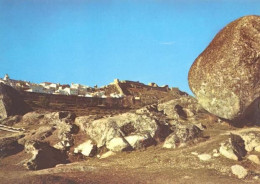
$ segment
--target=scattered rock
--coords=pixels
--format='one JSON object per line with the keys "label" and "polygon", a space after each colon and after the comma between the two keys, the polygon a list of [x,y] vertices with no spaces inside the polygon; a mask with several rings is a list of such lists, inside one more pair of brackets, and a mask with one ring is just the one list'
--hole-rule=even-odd
{"label": "scattered rock", "polygon": [[250,155],[246,158],[248,158],[248,160],[253,161],[251,162],[255,162],[254,163],[259,165],[260,164],[260,160],[258,156],[256,155]]}
{"label": "scattered rock", "polygon": [[246,169],[243,167],[239,165],[233,165],[231,168],[232,173],[238,177],[240,179],[242,179],[246,177],[248,173]]}
{"label": "scattered rock", "polygon": [[244,132],[239,134],[242,138],[244,141],[245,145],[245,149],[249,152],[253,151],[254,150],[259,150],[260,144],[260,132],[248,131],[246,132]]}
{"label": "scattered rock", "polygon": [[236,155],[233,149],[231,144],[229,143],[231,142],[225,142],[227,143],[222,143],[220,148],[219,150],[220,154],[226,157],[227,158],[234,160],[239,160],[238,156]]}
{"label": "scattered rock", "polygon": [[106,147],[110,150],[114,152],[118,152],[123,151],[130,150],[133,148],[130,145],[124,138],[120,137],[115,137],[106,143]]}
{"label": "scattered rock", "polygon": [[81,144],[74,149],[74,153],[80,153],[85,156],[90,157],[94,156],[96,154],[97,150],[97,148],[95,144],[93,144],[91,140],[89,140]]}
{"label": "scattered rock", "polygon": [[254,180],[258,180],[259,178],[259,176],[254,176],[253,178]]}
{"label": "scattered rock", "polygon": [[15,115],[23,115],[28,112],[32,110],[29,106],[29,105],[24,102],[18,91],[11,87],[2,83],[0,83],[0,119]]}
{"label": "scattered rock", "polygon": [[220,155],[219,151],[216,149],[215,149],[211,152],[213,152],[213,157],[219,157]]}
{"label": "scattered rock", "polygon": [[116,153],[112,151],[109,151],[105,153],[100,156],[100,160],[101,159],[107,158],[116,154]]}
{"label": "scattered rock", "polygon": [[164,148],[175,148],[181,145],[182,144],[195,139],[199,137],[201,134],[201,130],[196,126],[192,124],[185,124],[187,125],[180,124],[176,124],[174,128],[173,133],[170,134],[166,139],[163,145]]}
{"label": "scattered rock", "polygon": [[245,146],[244,141],[239,135],[231,134],[230,137],[226,142],[221,144],[221,146],[219,150],[220,154],[221,154],[227,158],[235,160],[241,160],[247,153],[246,149],[245,151]]}
{"label": "scattered rock", "polygon": [[32,156],[30,160],[26,163],[26,167],[31,170],[36,170],[54,167],[55,166],[58,164],[63,164],[68,163],[67,157],[66,153],[59,150],[50,146],[48,143],[46,143],[35,141],[28,141],[25,145],[25,151],[28,153],[32,154]]}
{"label": "scattered rock", "polygon": [[213,157],[219,157],[220,155],[220,153],[215,153],[214,152]]}
{"label": "scattered rock", "polygon": [[211,159],[211,155],[209,154],[202,154],[198,155],[198,158],[203,161],[209,161]]}
{"label": "scattered rock", "polygon": [[[196,96],[200,104],[208,111],[220,117],[231,120],[247,119],[255,122],[259,122],[260,118],[259,114],[260,110],[258,106],[260,102],[260,85],[259,81],[260,65],[260,61],[259,57],[260,53],[260,16],[246,16],[234,21],[229,24],[217,34],[211,43],[195,61],[189,71],[189,85],[191,89]],[[233,123],[240,123],[238,120]]]}
{"label": "scattered rock", "polygon": [[199,154],[196,152],[191,152],[192,155],[198,156]]}

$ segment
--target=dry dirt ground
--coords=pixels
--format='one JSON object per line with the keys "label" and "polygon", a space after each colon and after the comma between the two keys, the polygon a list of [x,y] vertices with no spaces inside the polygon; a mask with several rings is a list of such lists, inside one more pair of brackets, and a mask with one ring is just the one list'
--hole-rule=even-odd
{"label": "dry dirt ground", "polygon": [[[260,171],[260,166],[253,164],[246,160],[238,161],[233,161],[222,156],[214,157],[208,161],[201,161],[197,156],[192,154],[192,152],[212,154],[212,149],[219,149],[220,143],[228,138],[229,131],[244,131],[252,128],[246,128],[240,129],[232,127],[227,124],[215,124],[207,125],[207,128],[204,132],[204,139],[195,144],[188,145],[184,147],[176,149],[165,149],[160,145],[152,146],[145,149],[131,152],[122,152],[108,158],[103,159],[95,158],[88,158],[64,165],[58,165],[53,168],[35,171],[29,171],[22,165],[27,158],[23,151],[4,158],[0,159],[0,183],[7,184],[26,184],[33,183],[37,184],[52,183],[66,183],[70,184],[79,183],[91,183],[95,184],[102,183],[161,183],[169,184],[176,183],[204,183],[208,184],[223,183],[260,183],[260,179],[256,180],[250,174],[244,179],[239,179],[231,173],[231,166],[237,164],[241,165],[249,170],[256,170]],[[1,131],[2,136],[6,136],[6,132]],[[260,128],[255,127],[254,129],[260,131]]]}

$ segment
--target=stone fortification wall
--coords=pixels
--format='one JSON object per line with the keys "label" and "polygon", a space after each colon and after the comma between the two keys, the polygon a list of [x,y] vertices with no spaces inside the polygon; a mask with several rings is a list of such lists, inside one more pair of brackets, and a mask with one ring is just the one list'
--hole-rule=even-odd
{"label": "stone fortification wall", "polygon": [[80,108],[89,107],[95,107],[102,106],[100,107],[118,108],[129,107],[133,106],[135,102],[134,102],[132,98],[105,98],[85,97],[74,96],[70,95],[71,96],[65,95],[58,95],[48,94],[38,93],[24,92],[20,92],[22,97],[27,103],[31,104],[43,105],[45,104],[41,104],[47,101],[49,106],[53,107],[61,105],[65,106],[76,107],[82,107]]}
{"label": "stone fortification wall", "polygon": [[169,91],[169,87],[168,86],[162,87],[155,87],[146,85],[142,83],[130,81],[125,81],[118,83],[118,85],[121,89],[125,95],[129,95],[138,96],[141,91],[153,90],[166,92]]}

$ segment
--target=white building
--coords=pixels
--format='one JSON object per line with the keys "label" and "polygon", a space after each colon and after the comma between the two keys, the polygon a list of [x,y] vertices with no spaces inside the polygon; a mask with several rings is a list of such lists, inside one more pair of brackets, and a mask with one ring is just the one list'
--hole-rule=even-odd
{"label": "white building", "polygon": [[44,83],[40,83],[40,85],[48,89],[52,88],[56,90],[57,89],[59,88],[60,84],[53,83],[47,82],[42,82]]}
{"label": "white building", "polygon": [[46,93],[45,88],[43,86],[37,85],[33,85],[29,87],[31,88],[25,91],[29,92],[42,93]]}
{"label": "white building", "polygon": [[68,95],[78,95],[78,89],[72,88],[68,88],[68,87],[64,89],[65,93],[66,91]]}
{"label": "white building", "polygon": [[8,74],[5,74],[4,78],[2,79],[5,81],[11,80],[10,79],[10,78]]}
{"label": "white building", "polygon": [[90,88],[89,86],[78,84],[72,83],[70,87],[73,89],[77,90],[78,95],[85,96]]}

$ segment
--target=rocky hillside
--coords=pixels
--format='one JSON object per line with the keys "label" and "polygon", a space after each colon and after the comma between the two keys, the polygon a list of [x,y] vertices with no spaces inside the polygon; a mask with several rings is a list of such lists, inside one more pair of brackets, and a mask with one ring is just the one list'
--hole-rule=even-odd
{"label": "rocky hillside", "polygon": [[[213,66],[212,75],[216,77],[214,72],[221,74],[219,67],[223,64],[225,70],[232,71],[233,64],[229,63],[232,58],[232,51],[227,50],[226,43],[234,44],[231,50],[242,43],[252,44],[247,51],[238,52],[238,60],[235,53],[233,62],[241,63],[241,70],[247,70],[247,64],[243,64],[243,53],[256,52],[252,60],[245,60],[252,63],[248,68],[254,68],[254,72],[259,71],[259,42],[255,42],[259,36],[254,32],[258,31],[259,17],[249,15],[230,24],[219,33],[210,45],[195,62],[191,69],[189,79],[190,85],[196,96],[195,98],[177,90],[168,91],[168,87],[144,87],[139,82],[137,86],[130,83],[117,84],[123,92],[133,96],[137,95],[146,100],[129,108],[119,109],[95,107],[97,111],[88,112],[89,107],[81,107],[82,113],[78,113],[79,106],[73,106],[73,100],[58,109],[53,108],[55,104],[44,105],[29,103],[32,108],[25,102],[14,89],[1,85],[0,92],[1,96],[0,143],[0,183],[127,183],[256,183],[260,183],[260,137],[258,100],[259,76],[252,73],[253,79],[249,78],[244,81],[246,88],[245,92],[239,87],[241,97],[236,94],[237,88],[233,86],[233,77],[229,78],[225,72],[217,79],[222,88],[214,87],[217,81],[212,79],[206,61],[210,63],[211,54],[217,58],[220,65]],[[218,55],[215,45],[220,49],[226,49],[222,56]],[[234,70],[231,76],[238,74]],[[239,35],[244,35],[239,39]]]}
{"label": "rocky hillside", "polygon": [[106,183],[158,183],[186,182],[204,183],[209,179],[217,182],[220,177],[222,182],[238,183],[244,180],[254,182],[258,181],[260,165],[259,156],[260,141],[259,136],[260,128],[248,128],[238,129],[233,127],[226,122],[204,110],[193,97],[184,95],[166,102],[146,106],[142,108],[113,116],[90,115],[86,116],[77,116],[72,112],[39,112],[35,111],[20,115],[10,116],[0,121],[0,127],[1,135],[0,139],[1,159],[0,176],[1,180],[10,183],[42,183],[46,182],[57,183],[102,183],[106,180]]}

